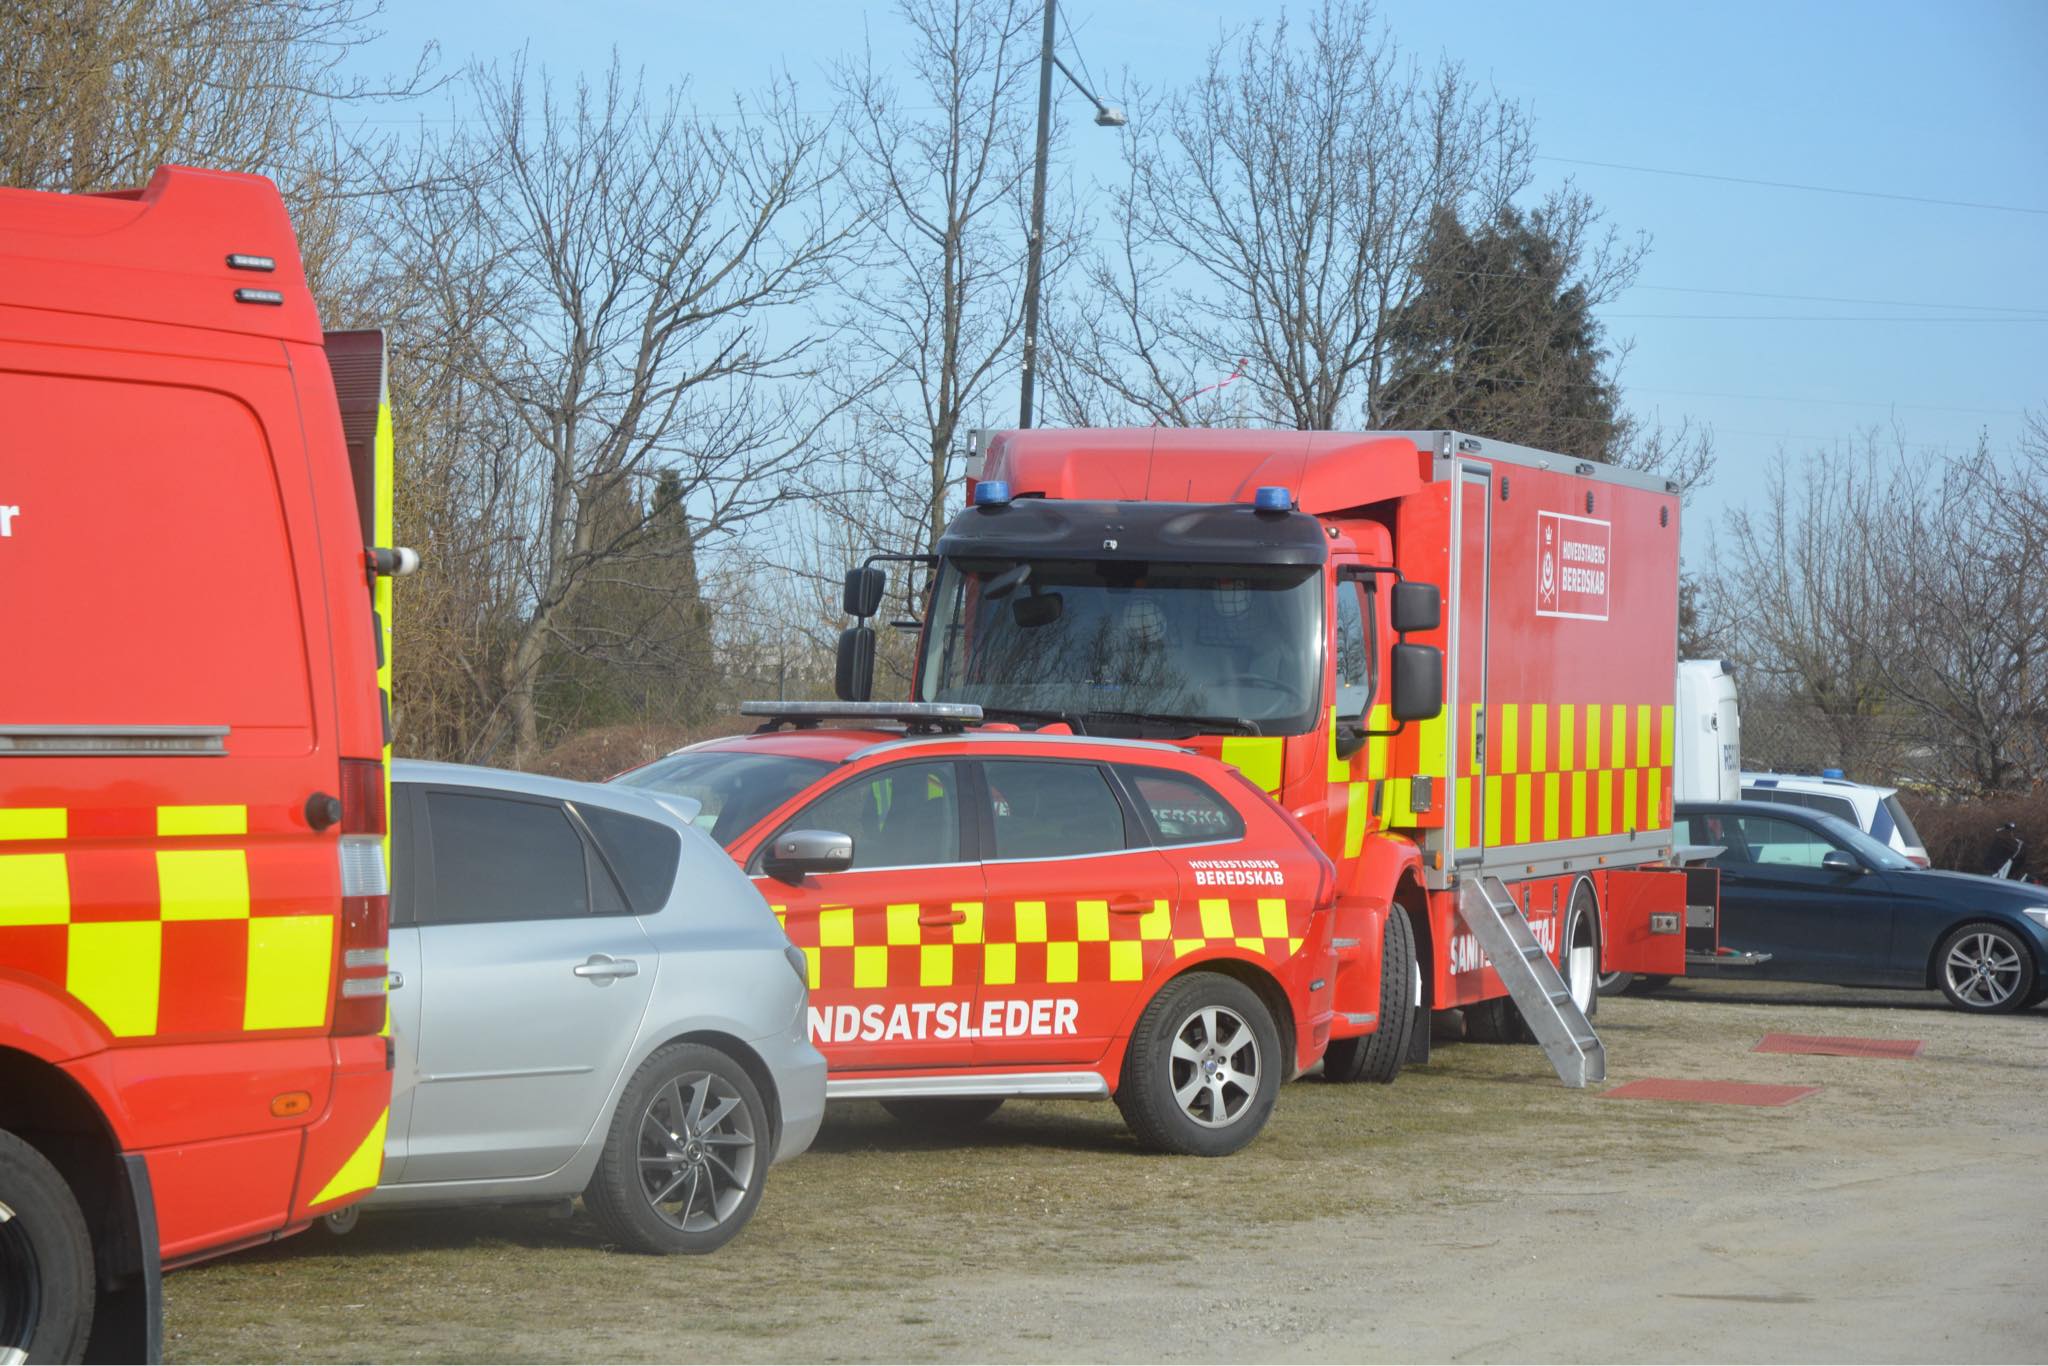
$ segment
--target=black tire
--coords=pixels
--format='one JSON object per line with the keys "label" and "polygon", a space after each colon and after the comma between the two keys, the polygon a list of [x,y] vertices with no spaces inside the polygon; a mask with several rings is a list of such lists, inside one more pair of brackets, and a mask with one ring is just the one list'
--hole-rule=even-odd
{"label": "black tire", "polygon": [[1610,996],[1622,994],[1630,990],[1637,979],[1636,974],[1628,972],[1601,973],[1597,980],[1597,995],[1602,996]]}
{"label": "black tire", "polygon": [[1462,1007],[1466,1041],[1499,1044],[1523,1043],[1521,1017],[1513,1002],[1505,997],[1497,997]]}
{"label": "black tire", "polygon": [[991,1118],[1004,1104],[1003,1097],[910,1097],[882,1100],[882,1108],[896,1120],[913,1128],[946,1131],[958,1131],[972,1128]]}
{"label": "black tire", "polygon": [[[1169,982],[1147,1006],[1132,1032],[1115,1101],[1142,1145],[1157,1151],[1212,1157],[1235,1153],[1255,1138],[1270,1117],[1288,1061],[1281,1057],[1279,1030],[1256,992],[1237,980],[1213,972],[1195,971]],[[1182,1043],[1195,1058],[1175,1057],[1175,1044]]]}
{"label": "black tire", "polygon": [[31,1363],[80,1361],[93,1317],[95,1289],[93,1247],[84,1217],[65,1180],[39,1151],[11,1133],[0,1131],[0,1206],[7,1217],[0,1219],[0,1359],[21,1352]]}
{"label": "black tire", "polygon": [[1330,1041],[1323,1059],[1323,1078],[1330,1083],[1369,1082],[1388,1085],[1398,1077],[1408,1054],[1417,1011],[1413,1007],[1416,960],[1412,926],[1405,908],[1395,903],[1389,910],[1383,932],[1378,1027],[1372,1034]]}
{"label": "black tire", "polygon": [[333,1237],[344,1237],[353,1232],[359,1223],[361,1208],[359,1202],[322,1216],[319,1225],[324,1233]]}
{"label": "black tire", "polygon": [[2024,1009],[2038,986],[2038,970],[2029,947],[2012,928],[1993,922],[1971,922],[1951,932],[1936,949],[1933,961],[1935,981],[1952,1006],[1970,1013],[1995,1014]]}
{"label": "black tire", "polygon": [[759,1202],[772,1154],[767,1108],[747,1071],[722,1051],[702,1044],[673,1044],[656,1051],[637,1070],[624,1090],[598,1165],[585,1194],[586,1205],[615,1242],[628,1250],[656,1254],[704,1254],[721,1247],[745,1226]]}
{"label": "black tire", "polygon": [[[1561,929],[1560,971],[1575,1001],[1589,1020],[1597,1015],[1601,996],[1599,967],[1600,943],[1597,899],[1589,882],[1580,881],[1575,886]],[[1581,972],[1585,973],[1585,987],[1582,992],[1573,982],[1574,975]],[[1582,951],[1589,953],[1589,960],[1576,960],[1576,954]],[[1611,974],[1618,977],[1632,974]]]}
{"label": "black tire", "polygon": [[1638,995],[1648,995],[1653,994],[1667,987],[1674,978],[1667,975],[1644,974],[1637,975],[1629,988],[1629,994]]}

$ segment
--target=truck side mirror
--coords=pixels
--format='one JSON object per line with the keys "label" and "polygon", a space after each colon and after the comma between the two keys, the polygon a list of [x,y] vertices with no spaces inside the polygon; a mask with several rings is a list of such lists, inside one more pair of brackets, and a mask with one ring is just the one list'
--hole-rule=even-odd
{"label": "truck side mirror", "polygon": [[866,566],[849,570],[845,577],[843,593],[843,610],[846,615],[860,619],[874,616],[880,608],[886,585],[886,575],[879,567]]}
{"label": "truck side mirror", "polygon": [[1397,642],[1392,648],[1391,714],[1397,722],[1430,720],[1443,711],[1444,669],[1442,652],[1435,647]]}
{"label": "truck side mirror", "polygon": [[853,837],[840,832],[806,829],[786,831],[772,840],[763,858],[763,869],[777,879],[791,884],[799,883],[807,874],[843,871],[852,865],[855,847]]}
{"label": "truck side mirror", "polygon": [[1413,581],[1399,581],[1392,588],[1391,623],[1395,632],[1399,634],[1437,629],[1441,621],[1441,595],[1437,585]]}
{"label": "truck side mirror", "polygon": [[835,675],[835,693],[840,700],[852,702],[865,701],[871,697],[875,648],[875,630],[860,624],[841,631],[838,642]]}

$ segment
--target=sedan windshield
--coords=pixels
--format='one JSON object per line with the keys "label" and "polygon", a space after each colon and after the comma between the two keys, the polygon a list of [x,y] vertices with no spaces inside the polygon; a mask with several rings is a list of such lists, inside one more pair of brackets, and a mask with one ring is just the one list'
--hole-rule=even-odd
{"label": "sedan windshield", "polygon": [[1898,853],[1887,844],[1873,838],[1851,823],[1833,815],[1818,814],[1817,818],[1828,834],[1855,853],[1869,865],[1885,871],[1911,871],[1919,866]]}
{"label": "sedan windshield", "polygon": [[682,751],[619,776],[614,782],[696,800],[701,806],[692,823],[722,845],[730,845],[767,814],[832,767],[827,761],[777,754],[723,750]]}
{"label": "sedan windshield", "polygon": [[1322,586],[1318,569],[1172,564],[1137,561],[948,561],[938,573],[920,678],[921,701],[976,703],[996,718],[1079,721],[1095,732],[1145,731],[1147,721],[1170,729],[1277,735],[1302,733],[1313,724],[1320,689]]}

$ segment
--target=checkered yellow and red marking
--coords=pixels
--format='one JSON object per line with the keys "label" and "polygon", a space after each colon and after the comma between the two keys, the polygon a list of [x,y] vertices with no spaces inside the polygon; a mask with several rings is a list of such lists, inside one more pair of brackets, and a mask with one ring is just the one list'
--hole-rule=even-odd
{"label": "checkered yellow and red marking", "polygon": [[[1007,933],[991,937],[984,902],[947,902],[943,907],[964,917],[954,924],[924,924],[922,903],[891,903],[878,923],[844,906],[824,906],[814,915],[789,916],[785,905],[772,907],[786,932],[806,956],[810,989],[832,991],[951,986],[963,982],[999,987],[1142,981],[1165,964],[1221,944],[1280,963],[1301,951],[1311,912],[1282,898],[1205,898],[1178,908],[1164,898],[1139,914],[1112,913],[1105,899],[1014,901]],[[861,924],[879,925],[880,933],[861,938]]]}
{"label": "checkered yellow and red marking", "polygon": [[1467,772],[1458,776],[1459,844],[1472,844],[1481,836],[1488,847],[1572,839],[1668,828],[1676,707],[1659,704],[1507,704],[1491,705],[1487,719],[1484,770],[1471,742],[1480,708],[1468,707],[1461,747],[1467,758]]}
{"label": "checkered yellow and red marking", "polygon": [[168,805],[126,809],[0,808],[0,966],[50,981],[80,1002],[117,1039],[223,1035],[326,1027],[330,1005],[335,936],[333,902],[338,874],[301,842],[265,838],[288,830],[251,830],[249,807]]}

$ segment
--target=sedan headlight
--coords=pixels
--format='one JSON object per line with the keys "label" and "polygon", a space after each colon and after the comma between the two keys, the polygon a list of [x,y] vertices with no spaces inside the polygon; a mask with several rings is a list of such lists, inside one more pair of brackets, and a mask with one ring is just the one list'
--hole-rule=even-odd
{"label": "sedan headlight", "polygon": [[2048,929],[2048,906],[2022,908],[2022,913],[2029,919],[2044,929]]}

